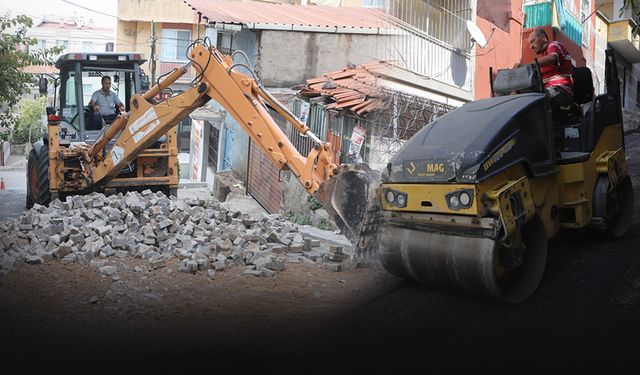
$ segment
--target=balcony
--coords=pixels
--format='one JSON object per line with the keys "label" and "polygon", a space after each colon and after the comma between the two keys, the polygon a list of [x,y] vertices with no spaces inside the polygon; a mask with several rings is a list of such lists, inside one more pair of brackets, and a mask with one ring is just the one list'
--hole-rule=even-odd
{"label": "balcony", "polygon": [[619,53],[630,63],[640,63],[640,36],[633,36],[633,30],[636,24],[632,19],[624,19],[622,20],[614,21],[609,23],[607,40],[611,47]]}
{"label": "balcony", "polygon": [[582,24],[572,13],[568,11],[560,4],[556,1],[541,1],[524,6],[525,18],[525,28],[534,28],[540,26],[554,26],[558,28],[571,40],[578,46],[581,46],[583,29]]}
{"label": "balcony", "polygon": [[552,25],[552,19],[553,13],[552,6],[552,2],[543,2],[524,6],[525,16],[525,28],[534,28],[539,26],[543,26]]}
{"label": "balcony", "polygon": [[[158,64],[158,72],[157,77],[167,74],[177,67],[181,66],[185,64],[185,62],[181,62],[159,61]],[[184,76],[176,81],[178,83],[182,83],[189,82],[194,79],[196,75],[195,70],[192,65]]]}

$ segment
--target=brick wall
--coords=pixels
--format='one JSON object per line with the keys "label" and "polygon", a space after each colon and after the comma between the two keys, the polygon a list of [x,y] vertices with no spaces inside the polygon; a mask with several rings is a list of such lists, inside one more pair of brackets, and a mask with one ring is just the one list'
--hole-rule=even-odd
{"label": "brick wall", "polygon": [[248,174],[248,190],[250,195],[255,199],[264,207],[266,211],[272,214],[281,212],[283,195],[283,184],[278,181],[279,171],[270,160],[264,154],[261,148],[251,141]]}

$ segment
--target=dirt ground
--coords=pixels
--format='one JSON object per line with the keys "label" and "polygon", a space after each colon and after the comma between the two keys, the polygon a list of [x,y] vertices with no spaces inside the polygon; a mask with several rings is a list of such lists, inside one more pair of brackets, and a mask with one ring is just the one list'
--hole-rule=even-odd
{"label": "dirt ground", "polygon": [[304,358],[332,348],[323,344],[339,333],[331,331],[332,323],[351,308],[374,298],[387,286],[397,281],[375,265],[336,273],[314,264],[286,263],[285,269],[271,278],[243,275],[244,267],[237,266],[217,272],[212,279],[205,273],[190,274],[177,272],[177,259],[172,259],[161,269],[136,271],[136,267],[148,269],[148,262],[131,257],[120,259],[112,257],[108,263],[119,268],[115,276],[102,276],[97,269],[81,263],[65,263],[55,260],[39,265],[20,264],[0,282],[0,325],[2,353],[13,353],[13,359],[28,359],[36,355],[66,356],[70,353],[82,354],[81,358],[102,357],[108,353],[123,361],[137,361],[150,356],[156,358],[164,353],[217,353],[229,358],[279,355],[294,358]]}

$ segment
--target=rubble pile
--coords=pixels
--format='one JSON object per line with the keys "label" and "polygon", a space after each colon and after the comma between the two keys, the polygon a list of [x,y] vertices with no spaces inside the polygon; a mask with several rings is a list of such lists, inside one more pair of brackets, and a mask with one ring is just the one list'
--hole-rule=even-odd
{"label": "rubble pile", "polygon": [[350,258],[339,246],[328,246],[315,239],[303,237],[297,226],[274,214],[257,219],[236,211],[229,211],[214,200],[168,198],[163,193],[146,190],[141,193],[135,192],[106,196],[100,193],[78,196],[68,196],[65,201],[55,200],[48,206],[36,205],[20,217],[0,223],[0,278],[22,261],[33,265],[56,260],[64,262],[85,262],[98,269],[102,275],[111,276],[117,273],[117,266],[109,260],[135,257],[148,261],[148,270],[166,267],[167,261],[175,257],[178,261],[178,271],[213,276],[217,272],[233,266],[246,266],[245,274],[270,277],[285,269],[286,262],[302,262],[318,264],[334,271],[340,271],[349,264]]}

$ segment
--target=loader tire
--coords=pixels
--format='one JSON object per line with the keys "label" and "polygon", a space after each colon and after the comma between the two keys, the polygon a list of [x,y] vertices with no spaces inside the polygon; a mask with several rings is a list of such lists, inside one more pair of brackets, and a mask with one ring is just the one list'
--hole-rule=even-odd
{"label": "loader tire", "polygon": [[36,203],[42,205],[47,205],[51,200],[51,194],[49,184],[49,171],[48,146],[39,141],[32,148],[29,154],[27,166],[27,190],[26,207],[31,208]]}

